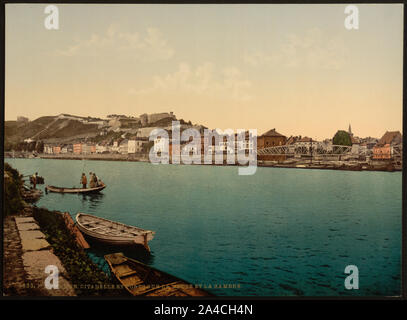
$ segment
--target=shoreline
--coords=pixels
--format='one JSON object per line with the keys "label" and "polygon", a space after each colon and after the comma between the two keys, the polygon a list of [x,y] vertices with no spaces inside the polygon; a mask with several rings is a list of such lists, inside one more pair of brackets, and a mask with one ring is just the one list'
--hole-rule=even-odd
{"label": "shoreline", "polygon": [[[39,208],[39,210],[44,211],[42,212],[47,211],[45,217],[44,215],[44,219],[37,219],[38,223],[41,221],[46,221],[46,224],[53,226],[55,226],[54,220],[50,221],[48,215],[56,212],[54,211],[47,210],[44,208]],[[81,290],[84,291],[81,296],[91,296],[91,291],[87,291],[89,290],[85,287]],[[58,241],[57,246],[58,244],[57,248],[64,248],[65,246],[65,241],[63,242]],[[47,291],[43,291],[41,294],[39,293],[33,293],[32,295],[47,295]],[[112,293],[111,289],[106,289],[106,296],[107,296]],[[94,282],[88,281],[84,282],[80,282],[86,284],[84,285],[90,284],[90,285]],[[20,272],[22,271],[17,272],[17,269],[15,275],[17,276],[22,273]],[[24,295],[28,293],[22,292],[18,295]],[[41,230],[46,234],[47,234],[46,229],[45,229]],[[72,286],[75,286],[75,282],[71,282]],[[69,263],[65,269],[68,271]],[[65,228],[57,228],[57,230],[60,230]],[[75,279],[75,277],[71,277],[71,279]],[[28,283],[25,281],[23,281],[23,283]],[[37,215],[35,216],[39,216],[41,215]],[[12,265],[9,267],[13,267]],[[62,222],[61,225],[63,226]],[[101,291],[98,292],[102,293]],[[388,174],[387,177],[389,177]],[[40,287],[35,287],[38,288]],[[80,295],[79,293],[78,296]]]}
{"label": "shoreline", "polygon": [[[85,242],[81,242],[72,225],[73,221],[67,218],[68,213],[36,207],[36,203],[44,194],[37,189],[24,187],[23,177],[18,170],[5,163],[4,181],[5,185],[5,206],[3,224],[4,229],[3,242],[3,265],[4,271],[3,278],[3,295],[12,297],[17,296],[81,296],[85,297],[102,296],[120,296],[125,292],[123,288],[115,284],[115,280],[96,265],[87,254]],[[50,266],[57,269],[58,275],[58,285],[50,287],[47,283],[49,272],[45,270]]]}
{"label": "shoreline", "polygon": [[[393,172],[402,172],[402,166],[397,167],[392,162],[384,160],[371,163],[358,161],[338,161],[314,160],[314,163],[310,163],[310,160],[300,160],[287,163],[283,163],[275,161],[258,161],[257,167],[286,168],[299,169],[341,170],[346,171],[370,171]],[[149,158],[142,156],[115,154],[102,154],[80,155],[65,154],[57,155],[48,155],[42,154],[36,157],[30,157],[25,155],[18,157],[11,157],[5,154],[4,159],[10,158],[13,159],[38,159],[71,160],[83,160],[106,161],[142,162],[150,163]],[[231,164],[226,163],[218,164],[213,163],[209,164],[191,164],[194,165],[217,166],[245,166],[247,165]]]}

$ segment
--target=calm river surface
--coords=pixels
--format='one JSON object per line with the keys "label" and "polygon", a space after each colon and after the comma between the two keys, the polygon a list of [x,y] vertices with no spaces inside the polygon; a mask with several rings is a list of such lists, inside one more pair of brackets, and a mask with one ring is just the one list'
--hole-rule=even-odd
{"label": "calm river surface", "polygon": [[[78,211],[156,231],[156,237],[149,243],[153,254],[144,262],[196,284],[217,285],[240,285],[240,288],[209,289],[213,294],[227,296],[279,296],[302,295],[310,296],[365,295],[399,295],[401,286],[402,184],[402,172],[364,172],[271,168],[258,168],[254,176],[238,176],[237,167],[205,166],[156,165],[148,163],[125,162],[37,159],[5,159],[23,174],[37,173],[45,178],[45,184],[68,187],[79,186],[81,172],[94,172],[107,184],[107,188],[98,196],[50,194],[43,196],[37,205],[53,210],[68,211],[74,217]],[[359,290],[347,290],[344,286],[345,275],[344,270],[347,265],[356,265],[359,270]],[[92,247],[88,254],[106,270],[103,255],[117,248]],[[136,258],[139,253],[129,253]]]}

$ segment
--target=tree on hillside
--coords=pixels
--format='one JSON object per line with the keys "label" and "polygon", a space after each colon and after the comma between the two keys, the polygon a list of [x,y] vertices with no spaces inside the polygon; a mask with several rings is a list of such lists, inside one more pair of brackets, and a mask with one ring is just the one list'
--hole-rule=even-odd
{"label": "tree on hillside", "polygon": [[338,130],[336,134],[334,135],[333,139],[333,143],[334,145],[338,145],[351,146],[352,144],[351,135],[350,137],[349,133],[343,130]]}
{"label": "tree on hillside", "polygon": [[30,152],[34,151],[36,147],[36,143],[37,142],[33,141],[29,143],[27,143],[27,145],[26,149]]}
{"label": "tree on hillside", "polygon": [[9,142],[6,142],[5,140],[4,145],[4,150],[7,151],[11,151],[15,149],[13,148],[15,148],[13,143]]}
{"label": "tree on hillside", "polygon": [[44,149],[44,143],[42,141],[38,141],[40,142],[37,142],[35,149],[36,152],[39,153],[43,153]]}

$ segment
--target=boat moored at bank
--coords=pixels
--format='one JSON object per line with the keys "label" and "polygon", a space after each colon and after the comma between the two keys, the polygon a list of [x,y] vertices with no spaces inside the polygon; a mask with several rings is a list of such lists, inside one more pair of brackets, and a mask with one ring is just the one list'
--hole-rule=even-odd
{"label": "boat moored at bank", "polygon": [[104,256],[112,272],[120,283],[121,283],[128,292],[134,296],[213,296],[212,294],[202,289],[198,288],[184,280],[178,278],[165,272],[159,270],[144,264],[134,259],[129,258],[123,255],[123,253],[113,253]]}
{"label": "boat moored at bank", "polygon": [[155,232],[150,230],[146,230],[138,227],[132,226],[98,217],[96,216],[83,213],[78,213],[76,216],[77,225],[80,231],[89,237],[95,240],[111,245],[129,246],[136,245],[143,245],[147,251],[151,251],[147,243],[153,239]]}

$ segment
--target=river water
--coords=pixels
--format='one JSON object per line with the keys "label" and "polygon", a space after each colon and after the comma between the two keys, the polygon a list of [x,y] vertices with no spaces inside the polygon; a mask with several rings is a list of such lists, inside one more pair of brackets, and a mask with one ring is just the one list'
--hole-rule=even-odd
{"label": "river water", "polygon": [[[147,259],[134,250],[126,254],[192,283],[206,285],[213,294],[224,296],[345,296],[399,295],[401,286],[402,172],[361,172],[274,168],[258,168],[256,175],[239,177],[237,167],[226,166],[153,165],[149,163],[129,162],[38,159],[5,159],[23,174],[37,173],[45,178],[45,184],[68,187],[79,186],[81,172],[95,172],[108,186],[100,195],[90,196],[48,193],[36,205],[53,210],[68,211],[74,217],[79,211],[155,231],[155,238],[149,242],[152,253]],[[345,269],[349,265],[356,265],[359,271],[359,290],[349,290],[344,287]],[[89,249],[89,256],[106,271],[108,269],[102,255],[119,249],[96,245]]]}

